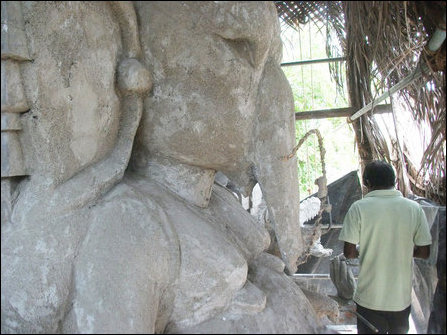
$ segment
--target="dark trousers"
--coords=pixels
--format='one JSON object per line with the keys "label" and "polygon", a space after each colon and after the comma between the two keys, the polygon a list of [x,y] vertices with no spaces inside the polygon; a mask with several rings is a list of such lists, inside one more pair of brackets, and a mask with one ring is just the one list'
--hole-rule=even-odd
{"label": "dark trousers", "polygon": [[396,312],[384,311],[370,310],[357,304],[357,313],[359,314],[380,331],[378,332],[373,331],[366,323],[361,320],[361,318],[357,317],[357,326],[358,334],[406,334],[409,329],[409,317],[411,309],[411,306],[401,311]]}

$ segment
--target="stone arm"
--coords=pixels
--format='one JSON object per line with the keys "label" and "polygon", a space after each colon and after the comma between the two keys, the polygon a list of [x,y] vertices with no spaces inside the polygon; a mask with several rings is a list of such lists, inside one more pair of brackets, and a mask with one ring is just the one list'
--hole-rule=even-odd
{"label": "stone arm", "polygon": [[63,321],[63,333],[159,333],[164,331],[173,305],[173,299],[171,286],[177,275],[178,254],[175,249],[178,245],[162,208],[126,183],[122,183],[114,188],[101,202],[92,208],[91,222],[88,231],[76,258],[73,273],[73,293],[71,307]]}

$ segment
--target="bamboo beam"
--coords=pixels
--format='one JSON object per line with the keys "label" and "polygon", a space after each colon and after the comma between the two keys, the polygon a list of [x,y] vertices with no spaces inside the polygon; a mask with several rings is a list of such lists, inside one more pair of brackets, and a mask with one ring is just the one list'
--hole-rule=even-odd
{"label": "bamboo beam", "polygon": [[333,58],[317,59],[307,60],[292,62],[282,63],[281,66],[288,66],[303,65],[320,63],[331,62],[344,61],[347,59],[344,57],[335,57]]}
{"label": "bamboo beam", "polygon": [[403,79],[382,95],[359,110],[354,114],[350,118],[350,122],[355,120],[370,110],[382,101],[388,98],[393,94],[404,88],[413,82],[421,77],[423,73],[429,72],[429,67],[425,64],[421,64],[423,65],[417,67],[415,71]]}
{"label": "bamboo beam", "polygon": [[[292,275],[292,278],[309,279],[331,279],[330,276],[330,274],[326,274],[302,273],[296,273]],[[356,274],[353,278],[358,279],[358,277]]]}
{"label": "bamboo beam", "polygon": [[[342,108],[319,110],[299,112],[295,113],[295,120],[321,119],[325,118],[340,117],[348,117],[354,114],[357,111],[351,107]],[[377,105],[373,108],[375,113],[387,113],[391,112],[391,104],[383,104],[381,105]]]}

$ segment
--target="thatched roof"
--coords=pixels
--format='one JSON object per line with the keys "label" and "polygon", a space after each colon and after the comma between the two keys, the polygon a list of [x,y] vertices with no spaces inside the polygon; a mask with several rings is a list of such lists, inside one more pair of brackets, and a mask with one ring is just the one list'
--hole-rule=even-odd
{"label": "thatched roof", "polygon": [[[413,72],[422,63],[427,64],[429,69],[422,77],[400,91],[401,95],[417,121],[430,125],[432,132],[432,138],[426,149],[420,171],[415,171],[406,160],[402,159],[398,168],[407,173],[413,181],[411,188],[415,194],[427,197],[445,205],[445,159],[446,121],[445,86],[446,42],[435,52],[429,52],[427,45],[437,28],[445,29],[445,19],[446,1],[279,1],[275,2],[280,19],[296,29],[309,20],[313,20],[322,27],[326,27],[329,35],[327,50],[328,57],[341,55],[331,55],[330,41],[335,35],[343,49],[344,55],[347,59],[347,74],[351,105],[360,108],[374,100],[372,83],[375,78],[378,89],[387,90]],[[361,130],[368,134],[369,148],[373,159],[391,160],[373,118],[365,114],[362,118]],[[337,68],[332,71],[334,78],[338,77]]]}

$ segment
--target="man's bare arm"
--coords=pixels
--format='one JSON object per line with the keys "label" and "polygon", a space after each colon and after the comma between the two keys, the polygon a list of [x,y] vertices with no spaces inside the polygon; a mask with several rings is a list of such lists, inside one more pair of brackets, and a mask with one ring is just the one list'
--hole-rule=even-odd
{"label": "man's bare arm", "polygon": [[348,259],[350,259],[357,258],[359,254],[357,250],[356,245],[348,242],[344,242],[344,256]]}
{"label": "man's bare arm", "polygon": [[413,257],[425,259],[429,258],[430,254],[430,245],[425,245],[427,246],[415,246],[414,248]]}

